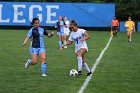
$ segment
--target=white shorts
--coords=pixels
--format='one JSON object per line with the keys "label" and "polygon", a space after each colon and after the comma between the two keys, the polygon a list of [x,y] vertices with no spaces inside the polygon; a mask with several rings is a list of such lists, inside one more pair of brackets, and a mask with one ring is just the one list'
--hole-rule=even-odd
{"label": "white shorts", "polygon": [[67,36],[69,36],[70,30],[65,28],[64,30],[64,34]]}
{"label": "white shorts", "polygon": [[65,32],[64,35],[69,36],[69,32]]}
{"label": "white shorts", "polygon": [[75,47],[75,53],[78,53],[81,48],[83,48],[87,50],[88,53],[88,49],[87,44],[84,44],[79,47]]}

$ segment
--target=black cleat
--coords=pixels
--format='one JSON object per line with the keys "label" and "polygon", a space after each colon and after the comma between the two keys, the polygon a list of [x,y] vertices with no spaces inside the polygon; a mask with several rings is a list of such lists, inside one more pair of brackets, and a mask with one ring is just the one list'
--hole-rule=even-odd
{"label": "black cleat", "polygon": [[90,72],[86,74],[88,75],[86,76],[90,76],[92,73],[92,72]]}
{"label": "black cleat", "polygon": [[82,72],[80,71],[78,71],[78,76],[82,75]]}

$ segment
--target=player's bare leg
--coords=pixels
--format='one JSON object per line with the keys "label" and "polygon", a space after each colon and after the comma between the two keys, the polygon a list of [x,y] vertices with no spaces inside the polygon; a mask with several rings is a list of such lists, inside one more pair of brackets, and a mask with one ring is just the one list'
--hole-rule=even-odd
{"label": "player's bare leg", "polygon": [[[82,65],[88,72],[89,74],[90,72],[90,68],[89,70],[88,66],[83,59],[85,54],[86,54],[87,50],[85,48],[81,48],[76,55],[77,56],[78,64],[78,75],[82,75]],[[84,65],[83,63],[84,61]]]}
{"label": "player's bare leg", "polygon": [[59,43],[59,47],[61,51],[62,48],[62,40],[60,35],[58,35]]}
{"label": "player's bare leg", "polygon": [[85,52],[82,56],[83,64],[83,66],[87,73],[87,77],[88,76],[92,73],[87,64],[85,61],[85,58],[84,57],[86,53]]}
{"label": "player's bare leg", "polygon": [[66,43],[67,39],[67,35],[65,33],[64,38],[64,48],[67,48]]}
{"label": "player's bare leg", "polygon": [[132,34],[132,32],[130,31],[127,32],[128,40],[130,42],[131,42]]}
{"label": "player's bare leg", "polygon": [[25,68],[27,69],[30,65],[35,65],[37,62],[37,54],[32,54],[31,59],[31,61],[29,58],[25,64]]}

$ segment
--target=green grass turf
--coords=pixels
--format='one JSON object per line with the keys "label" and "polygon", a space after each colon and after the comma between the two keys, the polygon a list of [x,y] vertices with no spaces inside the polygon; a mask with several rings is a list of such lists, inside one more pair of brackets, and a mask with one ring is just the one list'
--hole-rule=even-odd
{"label": "green grass turf", "polygon": [[[24,69],[24,64],[29,57],[30,57],[28,52],[29,46],[29,42],[25,47],[21,46],[24,39],[26,35],[27,31],[23,30],[0,30],[0,87],[0,93],[76,93],[79,89],[83,83],[86,77],[86,73],[83,69],[83,73],[82,77],[72,78],[68,77],[69,71],[73,68],[77,69],[77,61],[74,52],[74,45],[68,47],[68,48],[61,51],[58,48],[58,40],[56,35],[50,39],[45,37],[45,44],[47,51],[47,57],[46,55],[47,61],[47,77],[41,77],[40,65],[41,63],[39,60],[37,65],[31,66],[27,69]],[[126,33],[119,33],[118,39],[114,37],[109,48],[105,53],[101,62],[98,66],[88,86],[85,91],[85,93],[136,93],[140,92],[139,87],[140,69],[139,71],[140,61],[140,55],[139,51],[140,45],[139,33],[134,33],[134,42],[130,43],[127,42]],[[87,42],[89,47],[89,51],[86,55],[86,60],[90,68],[108,41],[109,37],[109,32],[100,32],[92,31],[88,34],[90,34],[90,38]]]}
{"label": "green grass turf", "polygon": [[133,38],[131,43],[127,42],[126,33],[119,33],[118,38],[113,38],[113,39],[108,49],[101,60],[101,62],[98,66],[95,73],[94,72],[94,76],[90,82],[85,92],[85,93],[89,93],[92,91],[94,91],[94,93],[140,93],[140,33],[135,33],[133,34]]}

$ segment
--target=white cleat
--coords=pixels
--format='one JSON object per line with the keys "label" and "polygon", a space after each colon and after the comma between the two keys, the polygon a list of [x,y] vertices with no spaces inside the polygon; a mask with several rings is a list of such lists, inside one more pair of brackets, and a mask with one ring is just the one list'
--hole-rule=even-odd
{"label": "white cleat", "polygon": [[42,74],[42,77],[46,77],[47,75],[46,74]]}
{"label": "white cleat", "polygon": [[25,68],[26,70],[29,66],[31,61],[31,59],[28,59],[26,63],[25,64]]}
{"label": "white cleat", "polygon": [[67,46],[64,46],[64,48],[67,48]]}
{"label": "white cleat", "polygon": [[129,39],[128,42],[131,42],[131,39]]}

